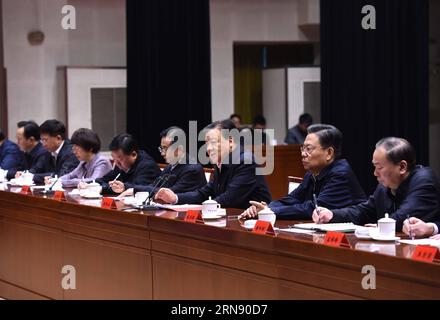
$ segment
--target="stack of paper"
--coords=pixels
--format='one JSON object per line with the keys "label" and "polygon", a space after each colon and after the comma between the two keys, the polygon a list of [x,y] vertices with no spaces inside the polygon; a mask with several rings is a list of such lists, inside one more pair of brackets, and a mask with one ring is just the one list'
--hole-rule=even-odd
{"label": "stack of paper", "polygon": [[296,224],[292,227],[296,228],[309,230],[313,230],[326,232],[328,231],[347,232],[354,232],[358,226],[352,223],[335,223],[323,224],[307,223],[303,223],[301,224]]}
{"label": "stack of paper", "polygon": [[402,243],[414,245],[424,245],[435,246],[440,248],[440,240],[430,239],[431,238],[426,238],[424,239],[420,239],[412,240],[406,239],[408,240],[399,240],[400,243]]}

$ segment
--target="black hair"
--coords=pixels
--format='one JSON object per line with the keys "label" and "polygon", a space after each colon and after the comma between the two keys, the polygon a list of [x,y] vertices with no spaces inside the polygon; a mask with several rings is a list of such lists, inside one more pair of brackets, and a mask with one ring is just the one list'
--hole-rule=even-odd
{"label": "black hair", "polygon": [[325,124],[316,124],[309,126],[307,130],[310,135],[312,133],[317,135],[320,143],[321,147],[326,148],[333,147],[335,154],[335,159],[341,158],[342,152],[342,146],[343,136],[340,130],[335,127],[331,125]]}
{"label": "black hair", "polygon": [[[172,126],[165,129],[160,132],[160,137],[161,139],[167,137],[173,131],[183,131],[180,127],[174,126]],[[171,144],[175,143],[178,139],[177,135],[173,135],[172,138],[173,139],[171,143]]]}
{"label": "black hair", "polygon": [[93,131],[89,129],[85,128],[80,128],[73,133],[71,139],[71,143],[79,146],[83,149],[87,151],[90,151],[95,154],[99,152],[101,146],[101,142],[98,135]]}
{"label": "black hair", "polygon": [[0,130],[0,141],[1,141],[5,140],[5,136],[2,130]]}
{"label": "black hair", "polygon": [[387,137],[382,139],[376,143],[376,148],[382,147],[386,152],[386,156],[388,160],[395,164],[397,164],[404,160],[407,162],[408,167],[408,171],[412,171],[416,165],[416,154],[414,149],[410,143],[406,139],[395,137]]}
{"label": "black hair", "polygon": [[35,137],[33,138],[37,141],[41,140],[40,139],[40,128],[36,122],[32,121],[21,121],[17,123],[17,128],[23,128],[24,130],[24,136],[26,139],[30,139],[31,137]]}
{"label": "black hair", "polygon": [[129,155],[133,152],[139,153],[139,147],[137,142],[132,135],[125,133],[117,135],[113,138],[109,145],[109,150],[112,151],[121,150],[125,155]]}
{"label": "black hair", "polygon": [[299,118],[299,122],[300,124],[304,124],[311,125],[313,123],[313,119],[311,115],[307,113],[303,113],[305,114],[301,114]]}
{"label": "black hair", "polygon": [[227,139],[230,137],[229,132],[234,129],[237,130],[237,129],[232,121],[233,120],[227,119],[219,121],[217,121],[213,122],[204,128],[205,131],[209,130],[216,129],[220,130],[222,133],[224,138]]}
{"label": "black hair", "polygon": [[232,114],[231,114],[229,118],[231,120],[236,117],[240,120],[240,123],[242,119],[240,115],[238,114],[234,114],[236,113]]}
{"label": "black hair", "polygon": [[266,125],[266,121],[265,117],[261,115],[258,115],[253,118],[252,124],[255,125],[259,124],[264,126]]}
{"label": "black hair", "polygon": [[47,120],[40,125],[40,134],[47,134],[50,136],[55,137],[59,134],[63,140],[66,139],[66,128],[64,124],[62,122],[55,119],[50,119],[52,120]]}

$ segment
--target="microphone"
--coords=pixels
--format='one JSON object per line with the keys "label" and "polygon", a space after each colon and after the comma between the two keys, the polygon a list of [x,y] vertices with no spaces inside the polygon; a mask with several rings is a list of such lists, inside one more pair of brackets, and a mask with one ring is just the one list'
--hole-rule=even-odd
{"label": "microphone", "polygon": [[170,174],[162,174],[158,179],[158,180],[153,187],[150,194],[138,208],[138,209],[143,210],[157,210],[157,207],[153,205],[150,205],[152,199],[159,189],[163,187],[168,181],[170,176]]}

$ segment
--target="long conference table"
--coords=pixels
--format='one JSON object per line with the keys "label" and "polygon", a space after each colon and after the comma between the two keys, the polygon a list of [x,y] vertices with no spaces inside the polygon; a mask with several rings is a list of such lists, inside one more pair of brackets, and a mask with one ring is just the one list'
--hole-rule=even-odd
{"label": "long conference table", "polygon": [[[100,200],[89,200],[66,193],[67,201],[60,201],[43,196],[19,194],[19,187],[0,192],[0,297],[8,299],[302,299],[440,299],[440,264],[415,261],[411,259],[415,246],[390,242],[361,241],[349,233],[348,238],[351,248],[331,247],[323,244],[324,233],[308,234],[277,232],[276,236],[256,234],[243,228],[240,220],[224,218],[200,224],[183,221],[184,213],[164,210],[145,212],[122,212],[126,205],[117,201],[117,209],[102,209]],[[361,271],[366,264],[375,268],[375,289],[363,289],[362,281],[366,274]],[[63,281],[68,274],[76,289],[62,287]],[[282,228],[294,222],[277,220],[276,226]],[[227,215],[238,214],[238,209],[227,209]]]}

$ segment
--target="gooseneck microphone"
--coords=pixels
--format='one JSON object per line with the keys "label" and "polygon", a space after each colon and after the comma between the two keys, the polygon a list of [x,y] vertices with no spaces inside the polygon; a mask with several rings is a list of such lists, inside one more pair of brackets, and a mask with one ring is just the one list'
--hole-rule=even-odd
{"label": "gooseneck microphone", "polygon": [[152,199],[159,189],[163,187],[168,181],[170,176],[170,174],[162,174],[158,179],[158,180],[153,187],[149,195],[138,208],[138,209],[146,211],[151,210],[155,210],[159,209],[155,206],[151,204]]}

